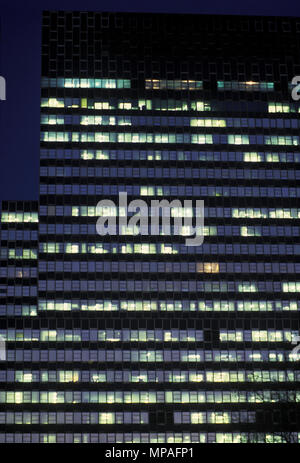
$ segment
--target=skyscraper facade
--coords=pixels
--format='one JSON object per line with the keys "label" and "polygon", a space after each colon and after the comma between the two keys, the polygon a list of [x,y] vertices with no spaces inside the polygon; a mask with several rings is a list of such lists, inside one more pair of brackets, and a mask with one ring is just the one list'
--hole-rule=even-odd
{"label": "skyscraper facade", "polygon": [[[299,359],[297,345],[299,333],[300,287],[300,187],[296,184],[300,176],[299,102],[292,95],[292,78],[300,74],[300,18],[251,17],[47,11],[43,13],[42,40],[40,191],[39,202],[3,202],[1,218],[0,333],[6,344],[6,360],[1,362],[0,442],[103,442],[108,443],[299,442]],[[173,219],[184,214],[195,217],[195,200],[204,200],[204,242],[197,246],[187,246],[184,226],[180,235],[165,233],[161,225],[157,235],[139,233],[139,228],[119,224],[115,234],[98,235],[96,225],[99,215],[123,217],[125,212],[118,204],[118,193],[127,193],[128,200],[190,200],[194,203],[184,210],[176,205],[171,210]],[[107,209],[96,206],[103,198],[117,204]]]}

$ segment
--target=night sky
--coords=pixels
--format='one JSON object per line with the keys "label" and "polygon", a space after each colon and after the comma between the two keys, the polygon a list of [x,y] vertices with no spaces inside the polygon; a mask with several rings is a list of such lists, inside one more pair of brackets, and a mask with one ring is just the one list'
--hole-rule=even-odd
{"label": "night sky", "polygon": [[300,2],[289,0],[254,0],[246,2],[241,0],[213,0],[205,1],[177,0],[127,1],[107,0],[99,1],[91,0],[79,1],[74,0],[46,1],[42,0],[30,1],[0,1],[0,75],[6,79],[7,89],[7,101],[0,101],[0,200],[16,199],[38,199],[39,165],[39,120],[40,88],[41,10],[77,10],[135,12],[192,13],[203,14],[232,14],[282,16],[300,16]]}

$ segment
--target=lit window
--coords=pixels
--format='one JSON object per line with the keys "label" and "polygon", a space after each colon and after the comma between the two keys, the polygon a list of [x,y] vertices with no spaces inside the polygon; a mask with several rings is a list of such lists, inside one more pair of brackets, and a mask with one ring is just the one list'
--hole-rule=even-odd
{"label": "lit window", "polygon": [[197,263],[197,272],[200,273],[219,273],[219,263],[214,262],[212,263]]}

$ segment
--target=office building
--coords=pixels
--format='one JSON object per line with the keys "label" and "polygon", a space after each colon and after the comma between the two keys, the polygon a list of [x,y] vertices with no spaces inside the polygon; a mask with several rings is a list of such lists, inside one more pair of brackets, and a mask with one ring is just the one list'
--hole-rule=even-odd
{"label": "office building", "polygon": [[[46,11],[43,15],[42,35],[40,189],[39,202],[3,202],[1,220],[0,334],[6,339],[7,357],[0,370],[1,389],[0,442],[101,442],[110,443],[299,442],[299,356],[293,351],[299,331],[300,249],[299,163],[300,159],[299,102],[292,98],[292,78],[300,74],[300,18],[255,17]],[[99,200],[117,201],[120,192],[126,192],[129,200],[193,200],[189,213],[195,214],[195,200],[205,200],[204,241],[200,246],[186,246],[184,234],[141,235],[128,226],[114,235],[101,236],[96,232]],[[112,208],[108,214],[122,216],[124,211]],[[183,212],[174,206],[172,213],[174,218]]]}

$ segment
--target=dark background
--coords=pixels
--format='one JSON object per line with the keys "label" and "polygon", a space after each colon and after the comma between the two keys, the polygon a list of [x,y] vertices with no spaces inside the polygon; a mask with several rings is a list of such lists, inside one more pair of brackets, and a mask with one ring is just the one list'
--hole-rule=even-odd
{"label": "dark background", "polygon": [[194,0],[167,0],[163,1],[155,0],[130,0],[126,1],[116,0],[87,0],[83,1],[73,0],[47,1],[43,0],[29,1],[0,1],[0,75],[6,79],[6,101],[0,101],[0,200],[19,199],[38,199],[39,163],[39,129],[40,77],[41,21],[42,10],[75,10],[179,13],[216,14],[260,15],[277,16],[300,16],[300,1],[284,0],[254,0],[246,2],[242,0],[208,0],[204,1]]}

